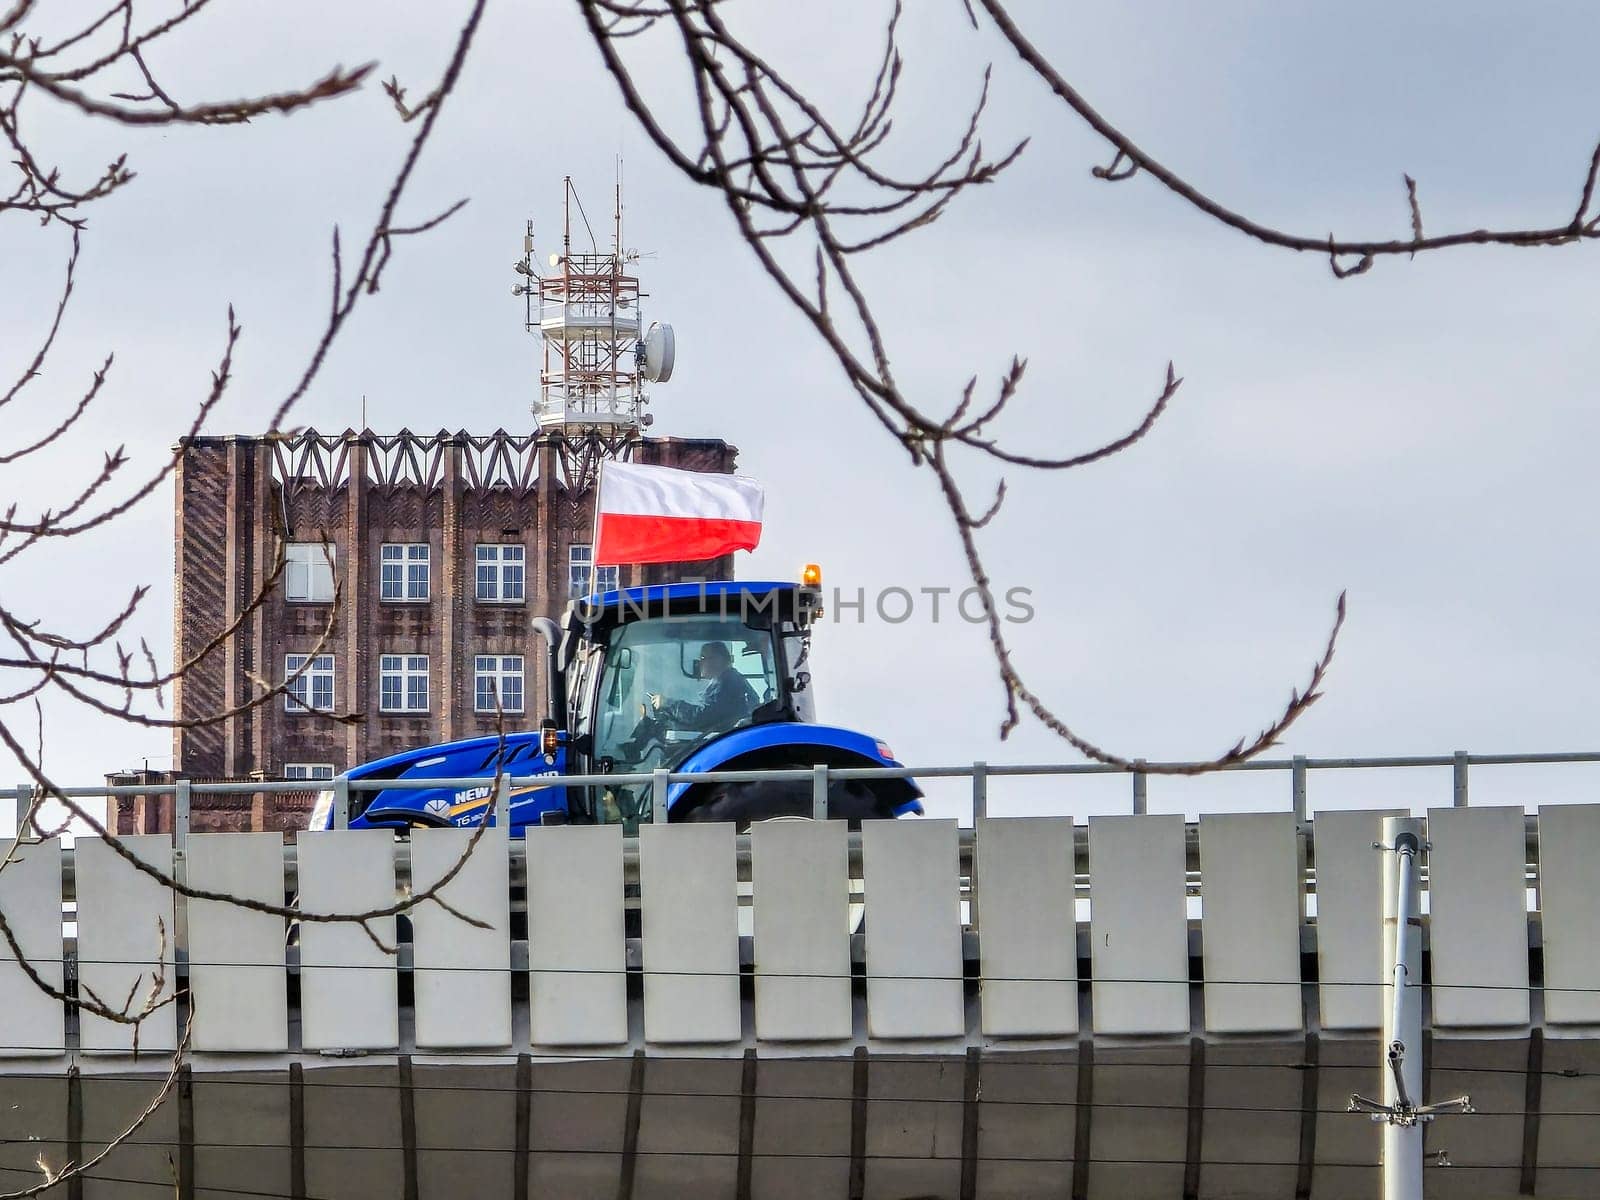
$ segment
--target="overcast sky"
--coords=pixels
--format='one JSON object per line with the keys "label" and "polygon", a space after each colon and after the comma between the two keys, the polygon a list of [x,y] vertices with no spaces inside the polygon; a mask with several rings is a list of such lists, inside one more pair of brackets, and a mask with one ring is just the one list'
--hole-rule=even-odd
{"label": "overcast sky", "polygon": [[[1009,473],[1010,500],[984,543],[1000,586],[1031,588],[1034,621],[1011,627],[1029,683],[1085,735],[1124,754],[1176,759],[1214,754],[1273,718],[1319,652],[1342,587],[1351,615],[1325,698],[1293,731],[1281,752],[1321,756],[1572,750],[1596,745],[1595,384],[1595,248],[1456,251],[1379,263],[1368,276],[1337,283],[1322,258],[1263,248],[1205,219],[1144,178],[1109,186],[1088,173],[1109,155],[988,31],[971,32],[957,0],[923,0],[907,18],[905,83],[892,154],[906,164],[943,155],[990,60],[997,66],[985,145],[1033,138],[1018,166],[866,269],[901,382],[932,409],[951,404],[969,375],[992,381],[1015,353],[1030,359],[1026,385],[1002,431],[1017,444],[1067,453],[1136,423],[1172,359],[1186,381],[1169,417],[1132,453],[1066,477]],[[495,3],[409,194],[407,219],[471,196],[458,218],[400,248],[379,295],[364,301],[294,421],[330,431],[367,422],[378,431],[529,429],[538,349],[510,292],[526,217],[552,249],[568,173],[596,218],[608,210],[615,158],[625,158],[628,243],[641,251],[648,315],[676,326],[679,368],[654,394],[655,433],[727,438],[769,493],[766,539],[740,574],[785,577],[818,560],[830,589],[963,588],[966,575],[930,476],[914,471],[846,388],[838,368],[757,269],[716,196],[681,179],[632,125],[572,9]],[[1146,148],[1226,203],[1299,232],[1404,236],[1403,171],[1416,177],[1428,231],[1567,221],[1600,127],[1590,5],[1236,5],[1019,3],[1016,17],[1095,104]],[[210,431],[257,433],[300,369],[328,303],[330,229],[370,222],[408,135],[377,86],[313,112],[236,129],[126,131],[33,105],[38,140],[65,169],[91,173],[123,147],[140,178],[94,213],[67,327],[26,411],[1,417],[7,444],[49,424],[108,350],[118,358],[95,421],[64,455],[1,476],[4,495],[54,505],[117,442],[153,467],[203,396],[232,302],[245,329],[233,389]],[[995,735],[1004,707],[982,629],[923,607],[913,620],[825,623],[815,647],[823,716],[880,735],[911,763],[1074,761],[1071,751],[1029,721],[1005,744]],[[151,63],[183,101],[278,89],[371,58],[420,94],[444,60],[459,4],[221,3]],[[167,486],[110,533],[0,571],[8,603],[90,627],[120,606],[135,581],[153,584],[141,632],[170,655],[172,495]],[[730,18],[827,103],[850,104],[870,80],[882,5],[730,6]],[[49,320],[67,239],[17,219],[0,223],[0,368],[19,368]],[[46,767],[73,782],[172,753],[167,733],[132,729],[55,704],[47,709]],[[1312,803],[1449,803],[1449,772],[1312,779]],[[1286,803],[1287,778],[1252,776],[1150,787],[1153,810]],[[1600,770],[1476,771],[1473,798],[1509,802],[1593,796]],[[1099,812],[1125,802],[1122,778],[1033,789],[995,787],[993,808]],[[630,45],[641,82],[674,107],[684,76],[667,40]],[[996,476],[974,463],[976,494]]]}

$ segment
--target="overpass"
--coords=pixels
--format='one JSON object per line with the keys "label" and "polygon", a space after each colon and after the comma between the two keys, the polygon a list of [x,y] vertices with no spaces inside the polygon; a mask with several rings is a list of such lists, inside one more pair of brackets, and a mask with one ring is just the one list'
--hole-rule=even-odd
{"label": "overpass", "polygon": [[[1471,1093],[1476,1113],[1442,1116],[1427,1129],[1430,1194],[1446,1196],[1600,1195],[1600,806],[1470,807],[1466,770],[1486,763],[1600,763],[1600,754],[1250,763],[1284,775],[1284,810],[1183,816],[1147,813],[1139,775],[1128,814],[988,817],[988,790],[998,779],[1094,774],[1095,768],[973,766],[912,773],[971,780],[972,822],[768,823],[743,836],[723,824],[543,828],[516,842],[491,829],[441,894],[482,929],[431,905],[373,922],[378,942],[352,924],[303,923],[172,894],[95,839],[31,844],[0,875],[0,907],[33,965],[70,994],[121,998],[157,983],[179,998],[132,1031],[44,996],[0,950],[0,1193],[38,1180],[34,1159],[83,1161],[148,1105],[186,1026],[191,1052],[160,1111],[78,1185],[79,1195],[227,1196],[670,1195],[1333,1197],[1377,1195],[1378,1134],[1368,1118],[1345,1112],[1350,1093],[1380,1091],[1379,1028],[1390,988],[1382,959],[1380,811],[1304,811],[1307,775],[1320,769],[1429,766],[1453,772],[1452,803],[1426,812],[1423,1095]],[[432,885],[461,860],[469,831],[327,831],[286,843],[279,834],[188,834],[181,822],[193,785],[177,784],[178,832],[124,839],[137,858],[194,886],[318,912],[366,912]]]}

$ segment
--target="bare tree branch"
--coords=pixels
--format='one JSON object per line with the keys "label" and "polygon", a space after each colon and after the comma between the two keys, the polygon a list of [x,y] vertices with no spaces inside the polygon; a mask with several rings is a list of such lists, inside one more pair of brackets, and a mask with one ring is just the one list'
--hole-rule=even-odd
{"label": "bare tree branch", "polygon": [[[1341,270],[1335,261],[1334,274],[1341,279],[1366,271],[1374,258],[1473,245],[1547,246],[1600,237],[1600,228],[1588,218],[1596,170],[1600,168],[1600,144],[1596,148],[1578,209],[1570,221],[1556,226],[1496,230],[1478,229],[1424,238],[1415,203],[1414,185],[1407,179],[1412,205],[1412,237],[1408,239],[1355,239],[1293,233],[1268,226],[1220,203],[1140,148],[1130,137],[1092,106],[1022,31],[1001,0],[976,0],[997,30],[1021,59],[1071,111],[1112,146],[1117,155],[1110,168],[1095,168],[1092,173],[1100,179],[1126,179],[1136,170],[1145,172],[1202,214],[1265,244],[1296,251],[1327,252],[1333,258],[1356,255],[1362,262],[1356,268]],[[1115,173],[1118,163],[1129,164],[1123,173]]]}

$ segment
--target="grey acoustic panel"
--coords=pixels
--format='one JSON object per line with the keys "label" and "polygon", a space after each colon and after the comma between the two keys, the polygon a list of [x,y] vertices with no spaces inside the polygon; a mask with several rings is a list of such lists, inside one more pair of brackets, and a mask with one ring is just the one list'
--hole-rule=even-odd
{"label": "grey acoustic panel", "polygon": [[[54,838],[17,848],[11,840],[0,840],[0,861],[12,859],[0,874],[0,907],[27,963],[51,989],[63,990],[62,880],[60,842]],[[49,1056],[63,1053],[65,1046],[65,1010],[62,1002],[44,991],[25,973],[7,940],[0,939],[0,1044],[0,1056]]]}
{"label": "grey acoustic panel", "polygon": [[[178,1106],[172,1096],[140,1123],[137,1132],[123,1140],[104,1160],[91,1167],[86,1163],[81,1175],[81,1200],[123,1200],[143,1192],[147,1197],[152,1189],[130,1186],[127,1181],[162,1179],[168,1189],[176,1190],[171,1183],[179,1138]],[[80,1076],[81,1119],[86,1157],[138,1121],[166,1076],[159,1057],[128,1069],[98,1070],[90,1068]],[[65,1198],[74,1195],[66,1186],[50,1189]],[[37,1176],[28,1183],[37,1184]]]}
{"label": "grey acoustic panel", "polygon": [[1539,881],[1542,918],[1545,1021],[1557,1025],[1600,1025],[1600,888],[1597,884],[1597,866],[1600,862],[1600,805],[1558,805],[1540,807],[1538,833]]}
{"label": "grey acoustic panel", "polygon": [[1071,1036],[1079,1030],[1075,901],[1074,821],[1069,817],[980,818],[976,831],[982,1027],[985,1036]]}
{"label": "grey acoustic panel", "polygon": [[1093,1024],[1097,1034],[1172,1034],[1189,1032],[1187,922],[1185,898],[1185,821],[1181,815],[1092,816],[1088,823],[1089,849]]}
{"label": "grey acoustic panel", "polygon": [[1525,815],[1522,807],[1430,808],[1428,816],[1432,1010],[1434,1027],[1500,1027],[1525,1025],[1529,1022],[1527,901],[1525,863]]}
{"label": "grey acoustic panel", "polygon": [[1386,859],[1374,846],[1381,838],[1383,817],[1405,815],[1398,810],[1326,810],[1317,813],[1313,825],[1320,1023],[1325,1030],[1375,1030],[1382,1026],[1386,976],[1382,963],[1382,870]]}
{"label": "grey acoustic panel", "polygon": [[[114,1011],[135,1014],[171,996],[175,982],[176,930],[171,890],[121,857],[107,842],[98,838],[78,838],[75,843],[75,874],[80,988]],[[84,1011],[81,1020],[80,1045],[87,1051],[128,1052],[135,1046],[134,1026]],[[177,1044],[175,1005],[169,1003],[148,1013],[136,1033],[140,1051],[172,1050]],[[129,854],[170,879],[172,868],[172,845],[167,835],[130,835],[119,839]]]}
{"label": "grey acoustic panel", "polygon": [[[201,1051],[282,1051],[288,1048],[288,1013],[285,944],[286,921],[282,916],[254,911],[221,901],[189,900],[187,925],[194,1049]],[[196,889],[281,906],[285,900],[283,842],[281,833],[233,833],[192,834],[187,841],[187,882]]]}
{"label": "grey acoustic panel", "polygon": [[[283,1065],[247,1072],[195,1070],[191,1076],[193,1128],[194,1196],[223,1198],[231,1193],[228,1189],[257,1190],[278,1198],[292,1195],[292,1130],[289,1070]],[[122,1176],[114,1153],[108,1161],[111,1172]]]}
{"label": "grey acoustic panel", "polygon": [[610,1045],[628,1041],[622,826],[618,825],[531,827],[526,834],[531,1013],[531,1034],[534,1045],[553,1046]]}
{"label": "grey acoustic panel", "polygon": [[1303,908],[1296,818],[1293,813],[1248,813],[1240,814],[1203,814],[1199,820],[1205,1027],[1213,1033],[1296,1032],[1303,1028],[1300,975],[1300,930]]}
{"label": "grey acoustic panel", "polygon": [[754,926],[755,1016],[758,1038],[785,1041],[844,1039],[852,1034],[848,856],[848,828],[844,821],[758,821],[751,830]]}
{"label": "grey acoustic panel", "polygon": [[948,1038],[964,1034],[958,829],[954,820],[864,820],[861,828],[866,920],[865,937],[869,1034],[876,1038]]}
{"label": "grey acoustic panel", "polygon": [[[396,1049],[399,1041],[396,959],[376,943],[360,925],[354,923],[303,921],[300,930],[302,1044],[307,1051]],[[311,914],[352,916],[389,907],[395,903],[394,836],[389,830],[346,830],[303,833],[296,840],[301,912]],[[386,947],[395,945],[395,918],[388,916],[370,921],[371,931]]]}
{"label": "grey acoustic panel", "polygon": [[644,983],[644,1028],[646,1040],[659,1044],[736,1042],[742,1035],[740,1005],[734,825],[724,823],[693,823],[678,825],[643,825],[639,833],[642,952]]}
{"label": "grey acoustic panel", "polygon": [[[400,1084],[396,1064],[308,1065],[303,1075],[305,1197],[323,1200],[391,1200],[407,1196],[404,1110],[407,1106]],[[253,1183],[230,1182],[229,1186],[242,1190],[255,1187]],[[215,1191],[210,1194],[219,1200],[230,1193]],[[205,1190],[197,1188],[196,1200],[208,1196]],[[320,1131],[338,1131],[325,1137]]]}
{"label": "grey acoustic panel", "polygon": [[[6,1063],[7,1072],[0,1080],[4,1103],[0,1103],[0,1178],[6,1181],[3,1186],[12,1193],[40,1184],[38,1163],[41,1158],[54,1170],[69,1159],[69,1084],[66,1070],[37,1071],[38,1063],[29,1063],[26,1072],[13,1073],[16,1064]],[[65,1186],[52,1189],[64,1200],[69,1194]]]}
{"label": "grey acoustic panel", "polygon": [[518,1163],[514,1148],[517,1141],[517,1104],[505,1102],[516,1093],[516,1067],[510,1063],[490,1065],[479,1062],[469,1064],[413,1065],[414,1115],[417,1149],[416,1194],[420,1200],[448,1200],[452,1198],[508,1198],[516,1193],[508,1184]]}
{"label": "grey acoustic panel", "polygon": [[456,869],[439,894],[455,913],[427,901],[412,910],[416,1036],[418,1049],[508,1047],[512,1041],[509,915],[509,837],[506,828],[492,827],[479,830],[452,828],[414,830],[410,837],[413,896],[422,894]]}

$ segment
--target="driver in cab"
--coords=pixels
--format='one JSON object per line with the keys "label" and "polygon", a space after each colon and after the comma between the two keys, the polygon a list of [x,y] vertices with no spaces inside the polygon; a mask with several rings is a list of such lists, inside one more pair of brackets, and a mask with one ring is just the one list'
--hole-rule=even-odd
{"label": "driver in cab", "polygon": [[757,705],[758,698],[748,682],[733,665],[731,652],[725,643],[715,640],[704,644],[694,664],[694,677],[710,681],[698,703],[685,700],[667,700],[659,693],[646,693],[646,717],[663,713],[677,725],[704,731],[728,729],[749,717]]}

